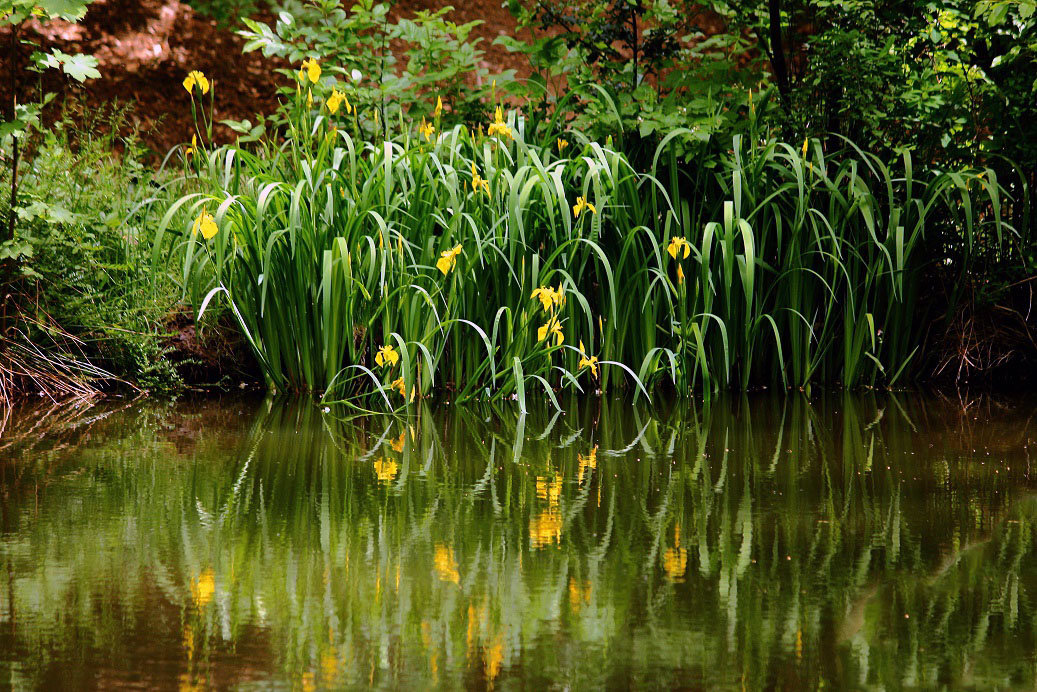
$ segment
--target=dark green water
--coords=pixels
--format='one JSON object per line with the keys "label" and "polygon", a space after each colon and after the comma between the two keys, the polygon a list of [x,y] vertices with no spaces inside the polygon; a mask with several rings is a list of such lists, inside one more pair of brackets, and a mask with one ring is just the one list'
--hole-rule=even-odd
{"label": "dark green water", "polygon": [[309,689],[366,687],[798,689],[1032,689],[1037,683],[1037,489],[1035,405],[1013,401],[838,396],[826,399],[758,398],[647,409],[611,402],[575,402],[567,416],[499,410],[423,410],[415,419],[346,418],[303,403],[244,401],[14,410],[0,441],[0,686],[18,688]]}

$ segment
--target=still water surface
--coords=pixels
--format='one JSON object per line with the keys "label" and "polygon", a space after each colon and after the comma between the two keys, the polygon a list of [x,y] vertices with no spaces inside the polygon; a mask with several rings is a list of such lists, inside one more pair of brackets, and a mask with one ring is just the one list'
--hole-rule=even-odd
{"label": "still water surface", "polygon": [[443,407],[406,419],[325,413],[311,403],[245,400],[14,411],[0,440],[0,687],[53,689],[133,687],[175,689],[497,688],[884,689],[921,688],[1032,689],[1037,683],[1037,487],[1035,407],[1032,403],[897,396],[757,399],[640,408],[611,401],[572,402],[566,415]]}

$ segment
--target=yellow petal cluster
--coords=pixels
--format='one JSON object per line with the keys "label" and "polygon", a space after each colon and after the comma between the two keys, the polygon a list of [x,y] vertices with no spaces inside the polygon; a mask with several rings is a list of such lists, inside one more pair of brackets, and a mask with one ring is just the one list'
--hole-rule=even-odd
{"label": "yellow petal cluster", "polygon": [[390,367],[395,366],[399,360],[399,355],[392,345],[383,345],[378,351],[375,357],[376,363],[380,366],[388,365]]}
{"label": "yellow petal cluster", "polygon": [[501,136],[510,138],[514,138],[510,127],[505,123],[500,105],[495,108],[495,115],[494,120],[489,126],[487,132],[488,136]]}
{"label": "yellow petal cluster", "polygon": [[673,259],[677,259],[678,254],[683,253],[683,258],[685,259],[689,256],[691,248],[689,242],[683,237],[673,237],[667,247],[667,251]]}
{"label": "yellow petal cluster", "polygon": [[578,218],[583,210],[587,210],[596,215],[596,208],[583,197],[578,197],[576,204],[572,207],[574,218]]}
{"label": "yellow petal cluster", "polygon": [[333,88],[332,92],[325,104],[331,114],[336,114],[340,107],[344,104],[345,106],[344,112],[349,115],[353,109],[348,99],[344,93]]}
{"label": "yellow petal cluster", "polygon": [[490,190],[488,181],[480,176],[477,170],[475,163],[473,161],[472,166],[472,186],[473,192],[477,192],[481,189],[484,189],[487,194],[490,194]]}
{"label": "yellow petal cluster", "polygon": [[311,83],[315,83],[319,81],[322,71],[320,65],[313,57],[306,59],[302,64],[299,71],[299,81],[304,81],[308,78]]}
{"label": "yellow petal cluster", "polygon": [[193,96],[196,85],[204,96],[210,89],[210,84],[208,80],[202,72],[197,70],[193,70],[188,73],[182,83],[184,88]]}
{"label": "yellow petal cluster", "polygon": [[543,341],[550,337],[554,337],[556,346],[561,346],[564,340],[564,337],[561,329],[561,325],[557,317],[552,316],[545,325],[541,326],[538,331],[538,342]]}
{"label": "yellow petal cluster", "polygon": [[558,138],[557,141],[557,147],[560,152],[569,146],[569,144],[566,139]]}
{"label": "yellow petal cluster", "polygon": [[436,267],[441,271],[444,276],[448,274],[456,265],[458,255],[462,252],[462,245],[458,244],[454,248],[442,252],[440,257],[436,263]]}
{"label": "yellow petal cluster", "polygon": [[553,312],[554,308],[564,306],[565,302],[565,293],[560,282],[558,289],[555,289],[549,286],[536,288],[531,295],[531,299],[538,299],[546,312]]}
{"label": "yellow petal cluster", "polygon": [[598,360],[597,356],[592,356],[588,357],[585,351],[582,339],[579,343],[579,349],[581,358],[578,364],[579,369],[586,367],[590,368],[593,377],[597,378],[598,374]]}
{"label": "yellow petal cluster", "polygon": [[435,131],[435,127],[431,122],[427,122],[423,116],[420,127],[418,129],[421,134],[425,137],[426,141],[430,141],[431,137]]}
{"label": "yellow petal cluster", "polygon": [[192,228],[192,234],[196,234],[200,231],[204,239],[208,240],[215,236],[219,230],[213,216],[203,209],[195,221]]}

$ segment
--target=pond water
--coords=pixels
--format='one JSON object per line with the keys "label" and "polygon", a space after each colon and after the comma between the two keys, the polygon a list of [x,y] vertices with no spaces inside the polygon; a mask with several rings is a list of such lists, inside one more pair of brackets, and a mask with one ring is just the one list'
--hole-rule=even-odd
{"label": "pond water", "polygon": [[762,397],[641,407],[615,401],[573,401],[564,416],[541,410],[519,417],[514,407],[420,410],[413,418],[354,417],[307,403],[248,399],[13,410],[0,440],[0,688],[326,689],[364,687],[800,689],[1033,688],[1037,680],[1037,474],[1033,402],[886,396]]}

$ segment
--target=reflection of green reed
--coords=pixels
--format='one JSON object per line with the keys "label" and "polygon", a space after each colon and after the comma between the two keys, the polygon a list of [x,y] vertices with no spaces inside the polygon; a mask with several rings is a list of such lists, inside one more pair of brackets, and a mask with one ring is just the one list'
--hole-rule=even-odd
{"label": "reflection of green reed", "polygon": [[[1035,502],[1021,496],[1029,487],[1023,443],[993,456],[950,433],[961,429],[945,405],[919,399],[846,397],[811,404],[803,398],[724,401],[705,409],[679,405],[645,412],[611,400],[570,402],[568,415],[515,414],[508,409],[423,410],[413,419],[335,417],[307,404],[216,405],[168,411],[136,410],[107,419],[74,454],[57,455],[35,474],[47,481],[37,514],[34,493],[23,489],[6,501],[0,559],[14,587],[0,593],[0,614],[12,612],[17,627],[0,640],[0,657],[16,684],[44,685],[70,667],[87,671],[96,659],[112,660],[155,683],[176,679],[184,686],[278,680],[299,687],[527,684],[747,687],[1026,685],[1034,681]],[[1014,424],[1003,416],[987,425],[990,439],[1004,438]]]}

